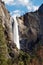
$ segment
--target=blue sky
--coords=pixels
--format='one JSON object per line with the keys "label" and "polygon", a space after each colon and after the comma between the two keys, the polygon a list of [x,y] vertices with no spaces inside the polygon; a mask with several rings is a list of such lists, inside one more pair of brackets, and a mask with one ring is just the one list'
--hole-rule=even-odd
{"label": "blue sky", "polygon": [[29,12],[37,10],[39,7],[43,2],[43,0],[1,0],[5,2],[7,8],[10,12],[10,14],[14,17],[15,16],[19,16],[25,14],[27,12]]}

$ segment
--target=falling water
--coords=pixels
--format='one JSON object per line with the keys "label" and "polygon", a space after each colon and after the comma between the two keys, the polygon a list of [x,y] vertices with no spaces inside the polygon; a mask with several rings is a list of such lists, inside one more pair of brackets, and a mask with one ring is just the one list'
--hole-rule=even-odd
{"label": "falling water", "polygon": [[14,17],[14,42],[19,50],[20,48],[19,37],[18,27],[18,23],[17,22],[16,17]]}

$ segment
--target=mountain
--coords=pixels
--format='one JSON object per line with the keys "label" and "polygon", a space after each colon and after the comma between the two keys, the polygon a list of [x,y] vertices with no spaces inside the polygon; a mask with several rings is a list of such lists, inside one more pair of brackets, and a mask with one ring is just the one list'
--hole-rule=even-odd
{"label": "mountain", "polygon": [[41,14],[43,14],[43,4],[39,7],[38,12]]}
{"label": "mountain", "polygon": [[[20,49],[28,53],[30,53],[30,55],[32,55],[36,54],[37,57],[38,55],[38,59],[39,57],[41,62],[43,58],[43,4],[42,4],[37,11],[33,12],[29,12],[20,17],[17,17],[18,24],[19,30],[20,44]],[[39,63],[37,64],[37,60],[36,62],[36,65],[38,65],[42,64],[40,65],[43,65],[43,63]],[[35,60],[34,58],[34,62],[32,59],[33,63],[32,61],[33,65],[34,65]]]}
{"label": "mountain", "polygon": [[10,13],[5,6],[5,3],[0,0],[0,65],[29,65],[27,64],[32,65],[43,65],[43,4],[41,5],[37,11],[33,12],[29,12],[20,17],[17,17],[13,19],[10,14]]}
{"label": "mountain", "polygon": [[37,44],[38,46],[38,44],[41,40],[41,45],[43,45],[43,4],[42,4],[37,11],[33,12],[26,13],[26,14],[20,17],[17,17],[18,24],[19,30],[20,41],[20,45],[21,49],[26,51],[31,50],[29,51],[33,50],[32,47],[36,47]]}

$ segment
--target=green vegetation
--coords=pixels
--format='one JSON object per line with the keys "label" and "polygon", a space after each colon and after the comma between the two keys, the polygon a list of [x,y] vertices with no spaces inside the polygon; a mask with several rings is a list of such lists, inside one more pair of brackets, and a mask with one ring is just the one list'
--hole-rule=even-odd
{"label": "green vegetation", "polygon": [[28,53],[22,51],[21,50],[18,58],[19,60],[18,65],[28,65],[30,62],[31,57],[30,56]]}
{"label": "green vegetation", "polygon": [[[11,61],[12,65],[29,65],[30,64],[30,60],[31,58],[29,54],[22,51],[20,51],[19,56],[15,59],[16,58],[11,59]],[[8,60],[8,62],[9,62],[9,61]],[[10,64],[9,63],[9,65],[10,65]]]}
{"label": "green vegetation", "polygon": [[4,32],[4,30],[2,26],[2,20],[0,18],[0,65],[7,65],[7,59],[8,61],[7,53],[8,55],[7,49],[5,37]]}

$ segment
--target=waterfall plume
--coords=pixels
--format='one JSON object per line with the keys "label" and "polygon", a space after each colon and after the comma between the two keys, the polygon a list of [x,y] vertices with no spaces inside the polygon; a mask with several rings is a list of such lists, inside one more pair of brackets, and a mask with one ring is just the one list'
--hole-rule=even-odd
{"label": "waterfall plume", "polygon": [[15,39],[13,39],[15,44],[16,44],[17,48],[20,49],[19,37],[18,25],[18,23],[16,19],[16,17],[14,17],[14,29],[13,34],[14,32],[13,36],[14,34],[13,38]]}

